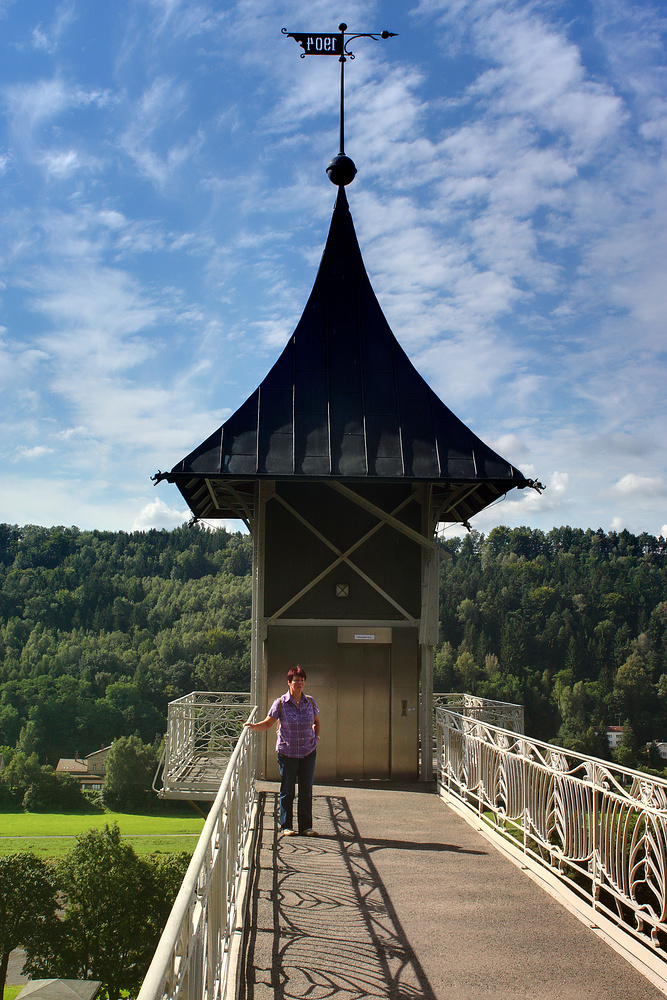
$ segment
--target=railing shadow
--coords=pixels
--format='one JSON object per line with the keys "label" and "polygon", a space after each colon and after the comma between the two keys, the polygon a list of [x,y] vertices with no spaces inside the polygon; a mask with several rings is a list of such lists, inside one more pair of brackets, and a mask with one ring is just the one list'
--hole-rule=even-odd
{"label": "railing shadow", "polygon": [[[323,833],[318,839],[296,838],[276,839],[276,793],[262,793],[264,800],[258,832],[246,940],[241,996],[249,1000],[273,997],[282,1000],[322,1000],[335,994],[338,998],[389,997],[399,1000],[435,1000],[435,994],[421,965],[413,951],[371,856],[377,849],[411,846],[401,841],[362,841],[346,797],[329,795],[316,797]],[[457,846],[446,844],[418,844],[415,850],[458,851]]]}

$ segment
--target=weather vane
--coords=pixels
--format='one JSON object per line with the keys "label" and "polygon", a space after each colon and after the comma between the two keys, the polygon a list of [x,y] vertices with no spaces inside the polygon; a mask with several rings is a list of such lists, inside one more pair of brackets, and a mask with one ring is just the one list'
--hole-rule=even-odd
{"label": "weather vane", "polygon": [[349,33],[346,39],[347,24],[341,22],[338,33],[302,33],[288,32],[286,28],[282,28],[282,34],[294,38],[303,49],[301,58],[311,55],[321,55],[338,56],[341,68],[340,77],[340,127],[339,152],[328,165],[327,173],[332,183],[341,186],[349,184],[357,173],[356,166],[350,157],[346,156],[344,149],[344,66],[347,58],[354,59],[355,55],[347,49],[350,43],[359,38],[369,38],[376,40],[396,37],[396,33],[385,31],[377,33]]}

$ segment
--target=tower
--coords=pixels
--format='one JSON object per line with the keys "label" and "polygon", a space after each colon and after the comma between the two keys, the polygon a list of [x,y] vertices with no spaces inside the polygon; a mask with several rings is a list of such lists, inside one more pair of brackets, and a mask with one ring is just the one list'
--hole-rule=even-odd
{"label": "tower", "polygon": [[[319,703],[323,736],[318,748],[318,780],[353,778],[413,779],[418,775],[420,733],[426,747],[431,743],[433,649],[438,629],[438,550],[434,535],[438,522],[467,520],[512,489],[536,485],[481,441],[442,402],[412,365],[387,323],[366,273],[344,189],[357,172],[343,150],[341,113],[341,150],[327,170],[338,191],[329,232],[313,289],[298,324],[283,351],[260,385],[223,425],[168,472],[154,477],[176,484],[197,519],[242,518],[253,536],[252,696],[262,718],[274,698],[285,691],[285,671],[298,663],[308,671],[308,691]],[[275,777],[274,753],[266,753],[266,775]],[[421,774],[430,777],[430,754],[424,754]]]}

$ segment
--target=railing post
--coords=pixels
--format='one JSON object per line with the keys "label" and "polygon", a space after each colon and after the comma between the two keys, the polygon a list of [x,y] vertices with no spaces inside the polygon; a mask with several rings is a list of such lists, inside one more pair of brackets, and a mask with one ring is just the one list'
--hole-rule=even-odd
{"label": "railing post", "polygon": [[590,822],[592,826],[592,848],[591,871],[591,883],[592,901],[593,909],[597,910],[598,905],[597,901],[599,892],[598,882],[599,878],[597,858],[598,846],[598,822],[597,813],[598,809],[597,772],[597,768],[594,764],[592,767],[592,792],[591,813]]}
{"label": "railing post", "polygon": [[523,852],[527,853],[527,845],[528,829],[530,821],[529,816],[528,777],[528,763],[526,749],[526,745],[523,739],[519,743],[521,750],[522,784],[522,798],[523,796],[522,810]]}
{"label": "railing post", "polygon": [[481,740],[477,740],[477,790],[478,810],[478,814],[481,820],[483,811],[482,808],[482,791],[483,787],[482,780],[482,744]]}

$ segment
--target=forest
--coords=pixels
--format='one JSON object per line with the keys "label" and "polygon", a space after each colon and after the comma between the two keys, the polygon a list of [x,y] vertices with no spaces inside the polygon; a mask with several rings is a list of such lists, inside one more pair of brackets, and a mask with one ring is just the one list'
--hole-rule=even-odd
{"label": "forest", "polygon": [[0,745],[36,752],[42,762],[55,765],[60,757],[87,754],[121,736],[138,735],[146,744],[158,741],[165,735],[167,702],[193,690],[249,690],[251,591],[251,543],[248,536],[193,527],[142,533],[80,531],[76,528],[0,525]]}
{"label": "forest", "polygon": [[624,725],[623,743],[613,755],[619,764],[663,768],[654,746],[648,754],[646,744],[667,739],[667,542],[661,537],[577,529],[566,526],[545,532],[528,528],[495,527],[486,537],[472,530],[465,538],[442,542],[440,605],[442,641],[436,657],[435,690],[463,690],[492,698],[525,704],[527,734],[585,753],[607,758],[606,725]]}
{"label": "forest", "polygon": [[[155,746],[165,733],[167,702],[192,690],[249,690],[252,543],[248,535],[198,526],[130,533],[0,524],[0,746],[38,754],[40,761],[54,766],[60,756],[84,755],[121,737],[134,735]],[[615,754],[619,763],[663,766],[646,744],[667,738],[667,542],[661,537],[565,527],[544,531],[527,528],[496,527],[486,536],[474,530],[465,536],[440,539],[440,640],[435,659],[435,690],[464,691],[525,705],[527,734],[599,756],[607,755],[605,725],[624,725],[623,743]]]}

